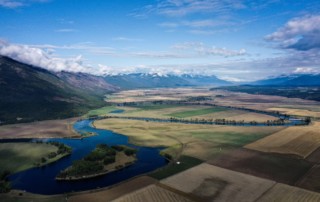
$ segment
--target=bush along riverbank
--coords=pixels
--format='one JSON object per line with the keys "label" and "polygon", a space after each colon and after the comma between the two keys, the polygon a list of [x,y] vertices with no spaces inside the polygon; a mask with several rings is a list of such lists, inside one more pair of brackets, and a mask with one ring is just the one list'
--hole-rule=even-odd
{"label": "bush along riverbank", "polygon": [[55,152],[52,152],[45,157],[42,157],[39,162],[34,162],[35,166],[40,167],[41,167],[48,164],[52,163],[66,156],[71,155],[72,151],[72,148],[62,143],[56,142],[46,142],[46,143],[39,141],[35,142],[38,144],[47,144],[52,145],[58,148],[59,149]]}
{"label": "bush along riverbank", "polygon": [[131,165],[136,162],[136,154],[137,150],[126,146],[119,145],[110,147],[105,144],[98,144],[94,150],[92,151],[81,160],[74,161],[72,165],[66,169],[60,172],[56,178],[56,180],[78,180],[96,177],[118,170]]}

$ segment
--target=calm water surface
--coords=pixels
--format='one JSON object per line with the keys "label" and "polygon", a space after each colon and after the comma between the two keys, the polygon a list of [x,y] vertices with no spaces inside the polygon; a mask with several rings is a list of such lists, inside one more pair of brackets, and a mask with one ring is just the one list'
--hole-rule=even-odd
{"label": "calm water surface", "polygon": [[[34,193],[45,194],[56,194],[93,189],[100,187],[106,187],[138,175],[149,172],[158,168],[165,166],[167,162],[159,153],[162,148],[139,147],[128,143],[128,137],[108,131],[109,130],[96,129],[91,126],[92,120],[84,120],[75,123],[74,127],[77,132],[93,132],[98,135],[82,139],[49,139],[44,141],[53,141],[60,142],[72,147],[73,151],[71,155],[56,162],[40,168],[35,168],[20,172],[10,176],[9,179],[12,183],[13,189],[19,189]],[[72,164],[72,161],[80,159],[94,149],[96,145],[103,143],[110,145],[108,146],[117,145],[126,145],[138,149],[137,156],[137,162],[130,166],[121,170],[98,177],[90,179],[78,181],[56,181],[55,178],[58,173]],[[34,141],[30,139],[24,141]]]}

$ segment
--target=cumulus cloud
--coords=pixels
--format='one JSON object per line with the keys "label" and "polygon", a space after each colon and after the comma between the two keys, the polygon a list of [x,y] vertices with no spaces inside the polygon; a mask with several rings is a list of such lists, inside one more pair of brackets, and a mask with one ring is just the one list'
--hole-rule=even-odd
{"label": "cumulus cloud", "polygon": [[320,15],[309,15],[302,17],[293,19],[286,23],[286,25],[279,29],[275,32],[265,37],[267,40],[279,43],[280,48],[299,50],[297,51],[305,51],[313,49],[320,49]]}
{"label": "cumulus cloud", "polygon": [[32,3],[40,3],[50,1],[48,0],[0,0],[0,7],[11,8],[11,9],[21,7],[26,6]]}
{"label": "cumulus cloud", "polygon": [[63,58],[55,57],[50,51],[46,51],[40,48],[31,47],[27,45],[13,44],[4,41],[0,41],[0,55],[6,56],[21,62],[53,71],[58,72],[58,71],[81,72],[88,72],[88,67],[83,66],[83,61],[81,55],[73,58]]}

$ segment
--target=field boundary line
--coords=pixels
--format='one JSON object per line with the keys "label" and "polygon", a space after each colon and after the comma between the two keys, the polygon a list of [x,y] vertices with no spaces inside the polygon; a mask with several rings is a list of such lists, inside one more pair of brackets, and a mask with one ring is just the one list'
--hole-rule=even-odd
{"label": "field boundary line", "polygon": [[264,192],[256,199],[255,198],[255,202],[257,202],[264,196],[269,192],[278,184],[280,183],[275,182],[273,185]]}
{"label": "field boundary line", "polygon": [[299,178],[294,184],[294,186],[297,186],[297,188],[302,181],[304,179],[310,175],[312,170],[314,170],[312,169],[316,167],[314,166],[319,166],[319,164],[314,164],[308,171],[301,176]]}
{"label": "field boundary line", "polygon": [[167,185],[163,184],[159,182],[154,184],[164,189],[179,195],[189,199],[196,202],[205,202],[205,200],[200,197],[197,196],[191,193],[187,193],[174,188]]}

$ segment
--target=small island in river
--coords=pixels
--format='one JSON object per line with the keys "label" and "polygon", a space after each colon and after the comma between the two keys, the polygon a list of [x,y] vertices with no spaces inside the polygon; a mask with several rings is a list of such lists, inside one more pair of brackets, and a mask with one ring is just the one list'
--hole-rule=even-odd
{"label": "small island in river", "polygon": [[80,160],[74,161],[72,165],[66,169],[60,172],[56,178],[56,180],[78,180],[91,178],[103,175],[123,168],[133,164],[136,160],[136,154],[137,150],[126,146],[121,145],[109,147],[108,145],[104,144],[98,144],[95,149],[82,159]]}

